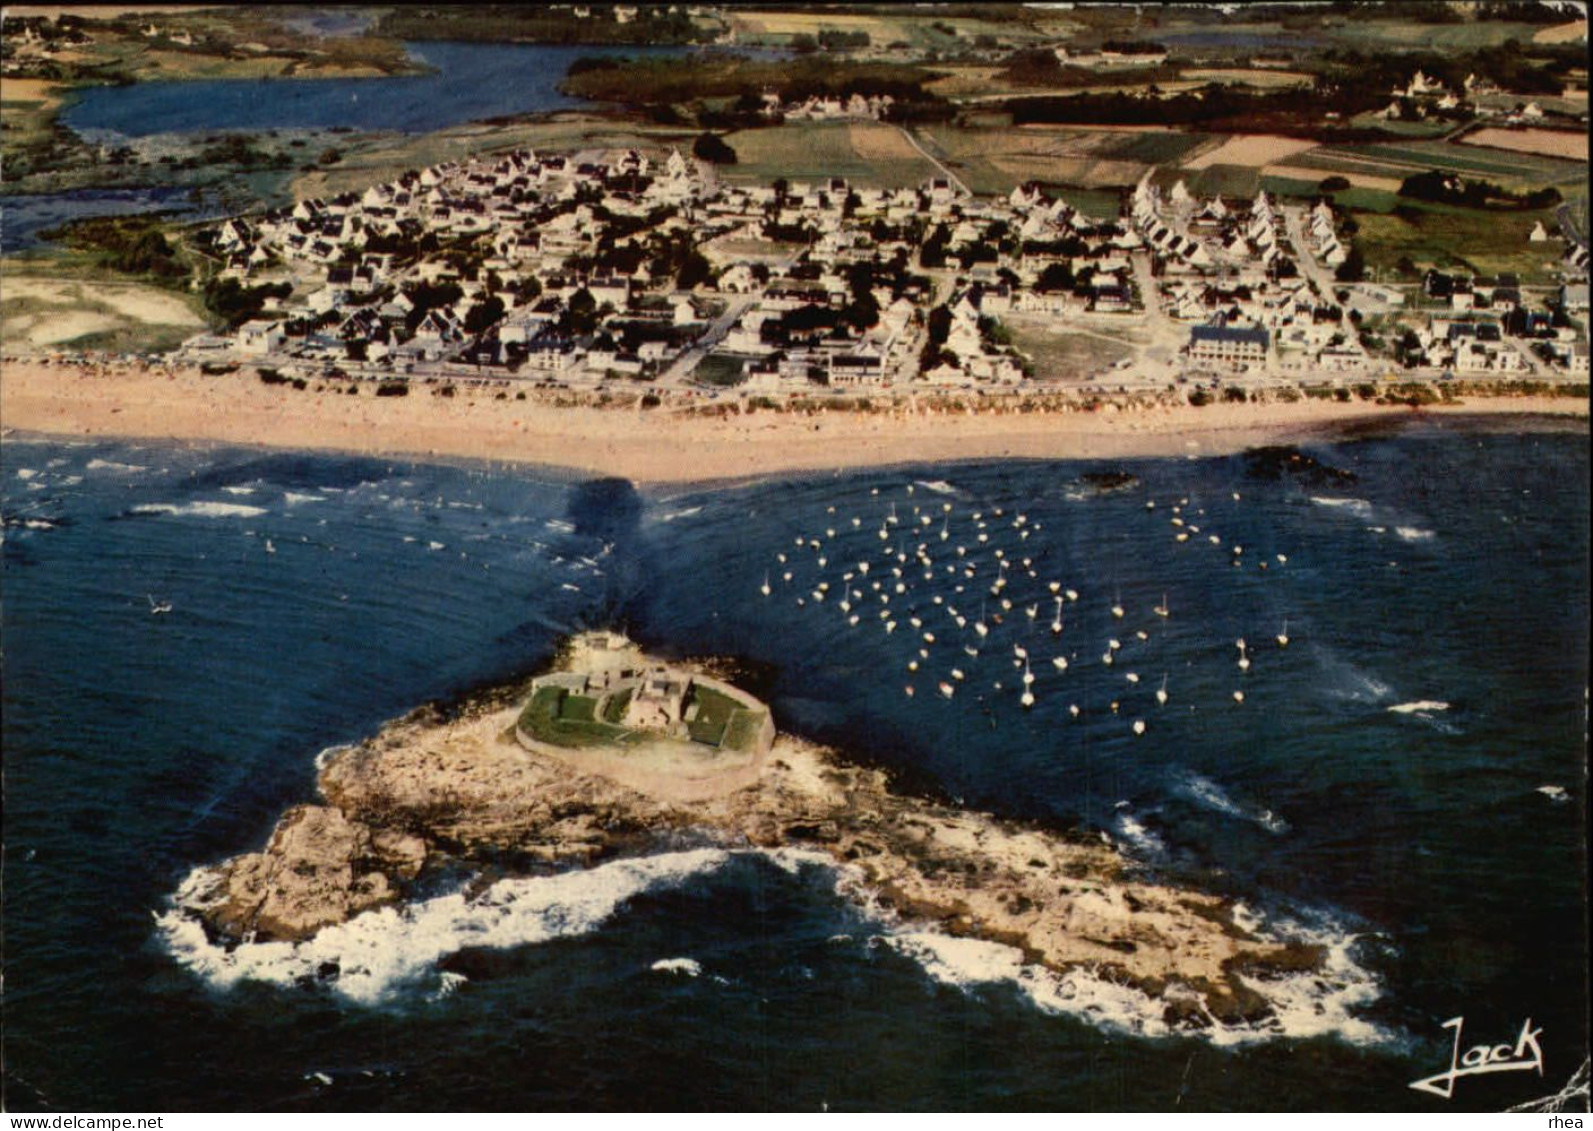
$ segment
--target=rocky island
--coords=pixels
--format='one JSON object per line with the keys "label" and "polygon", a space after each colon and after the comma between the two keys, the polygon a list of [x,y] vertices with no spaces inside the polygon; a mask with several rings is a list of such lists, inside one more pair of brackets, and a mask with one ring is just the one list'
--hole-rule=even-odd
{"label": "rocky island", "polygon": [[799,847],[825,854],[857,880],[848,886],[886,918],[1017,948],[1025,963],[1062,974],[1080,969],[1161,1000],[1170,1027],[1266,1022],[1274,1008],[1265,991],[1268,978],[1319,967],[1320,949],[1261,937],[1220,897],[1147,879],[1110,844],[1031,827],[893,791],[885,774],[775,731],[768,707],[706,671],[661,663],[621,636],[590,632],[566,642],[551,671],[530,683],[485,695],[450,713],[423,707],[360,744],[331,751],[319,768],[320,803],[290,808],[263,850],[231,859],[205,872],[204,919],[211,934],[233,940],[296,942],[379,906],[402,901],[428,871],[464,866],[525,875],[577,868],[695,841],[752,849]]}

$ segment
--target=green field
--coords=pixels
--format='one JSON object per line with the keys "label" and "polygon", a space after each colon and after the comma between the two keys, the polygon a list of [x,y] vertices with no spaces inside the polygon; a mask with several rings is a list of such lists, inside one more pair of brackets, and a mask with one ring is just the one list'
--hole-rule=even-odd
{"label": "green field", "polygon": [[574,748],[625,744],[636,740],[635,732],[606,722],[597,721],[595,717],[596,699],[569,694],[564,688],[542,687],[535,692],[520,716],[519,726],[534,739],[561,747]]}
{"label": "green field", "polygon": [[1207,142],[1215,139],[1216,135],[1197,133],[1169,132],[1127,132],[1113,135],[1110,141],[1096,150],[1098,155],[1116,160],[1134,161],[1154,165],[1177,164],[1189,153]]}
{"label": "green field", "polygon": [[692,379],[702,383],[724,387],[739,385],[746,379],[742,367],[747,358],[730,354],[712,353],[705,357],[692,372]]}
{"label": "green field", "polygon": [[1517,274],[1525,284],[1552,283],[1562,245],[1559,240],[1531,245],[1526,239],[1534,224],[1540,221],[1552,230],[1556,222],[1551,211],[1483,211],[1432,205],[1402,208],[1397,212],[1355,214],[1361,228],[1354,241],[1365,257],[1369,269],[1390,270],[1404,257],[1422,268],[1430,266],[1467,270],[1484,276],[1508,272]]}
{"label": "green field", "polygon": [[1530,185],[1561,184],[1586,179],[1585,167],[1576,162],[1528,154],[1511,155],[1436,141],[1418,141],[1401,145],[1383,144],[1328,146],[1299,155],[1290,160],[1291,165],[1333,172],[1359,173],[1401,180],[1414,173],[1435,169],[1498,181]]}
{"label": "green field", "polygon": [[765,712],[743,709],[738,709],[731,713],[721,744],[722,748],[742,752],[753,752],[763,729],[766,717]]}
{"label": "green field", "polygon": [[915,187],[940,174],[936,167],[913,148],[894,127],[877,123],[807,122],[728,134],[727,141],[737,153],[737,165],[720,167],[718,175],[728,181],[768,183],[776,179],[816,182],[838,175],[859,186],[886,188]]}
{"label": "green field", "polygon": [[738,701],[720,692],[693,683],[690,705],[697,707],[695,716],[687,725],[692,740],[717,747],[722,745],[733,714],[743,709]]}
{"label": "green field", "polygon": [[1202,197],[1218,195],[1228,197],[1253,197],[1261,186],[1261,173],[1258,167],[1243,165],[1215,164],[1195,172],[1186,182],[1190,192]]}

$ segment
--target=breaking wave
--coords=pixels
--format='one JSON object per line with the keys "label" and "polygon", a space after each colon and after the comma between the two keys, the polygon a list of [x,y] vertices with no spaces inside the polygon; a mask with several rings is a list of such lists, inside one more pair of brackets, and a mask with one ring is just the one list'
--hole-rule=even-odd
{"label": "breaking wave", "polygon": [[206,517],[254,517],[267,513],[266,508],[234,503],[200,501],[183,504],[146,504],[133,507],[128,513],[134,515],[160,515]]}
{"label": "breaking wave", "polygon": [[1221,814],[1254,823],[1266,831],[1275,835],[1281,835],[1289,831],[1290,825],[1286,820],[1266,808],[1245,806],[1236,801],[1216,783],[1198,774],[1189,774],[1179,783],[1185,795],[1203,807]]}
{"label": "breaking wave", "polygon": [[661,959],[653,963],[650,968],[654,972],[676,975],[682,975],[695,978],[701,975],[702,971],[701,964],[693,958],[680,958]]}
{"label": "breaking wave", "polygon": [[370,910],[300,941],[243,942],[230,947],[211,939],[200,915],[225,898],[217,873],[208,867],[195,868],[178,888],[168,908],[154,915],[158,932],[175,959],[215,989],[226,990],[247,981],[289,986],[321,984],[352,1001],[374,1005],[408,986],[426,983],[437,988],[437,962],[467,947],[508,948],[586,934],[601,927],[633,897],[653,889],[676,886],[716,871],[738,856],[757,856],[792,874],[813,863],[834,869],[829,856],[793,850],[741,851],[707,848],[613,861],[593,868],[549,876],[502,879],[471,898],[462,891],[412,903]]}
{"label": "breaking wave", "polygon": [[1431,700],[1418,700],[1387,707],[1388,712],[1399,714],[1427,713],[1448,710],[1449,706],[1447,702]]}
{"label": "breaking wave", "polygon": [[1311,496],[1310,501],[1314,504],[1325,507],[1346,509],[1358,515],[1366,515],[1372,512],[1373,506],[1368,500],[1350,497],[1339,497]]}

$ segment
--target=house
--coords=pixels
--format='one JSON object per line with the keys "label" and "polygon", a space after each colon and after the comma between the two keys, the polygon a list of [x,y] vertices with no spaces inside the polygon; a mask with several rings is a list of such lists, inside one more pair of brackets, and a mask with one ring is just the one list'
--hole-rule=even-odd
{"label": "house", "polygon": [[235,335],[236,347],[239,353],[251,356],[263,356],[268,355],[279,349],[287,337],[281,321],[253,319],[240,326]]}
{"label": "house", "polygon": [[624,720],[626,726],[638,729],[669,730],[684,721],[685,701],[691,686],[690,678],[673,672],[663,667],[657,667],[644,674],[635,688],[627,705]]}

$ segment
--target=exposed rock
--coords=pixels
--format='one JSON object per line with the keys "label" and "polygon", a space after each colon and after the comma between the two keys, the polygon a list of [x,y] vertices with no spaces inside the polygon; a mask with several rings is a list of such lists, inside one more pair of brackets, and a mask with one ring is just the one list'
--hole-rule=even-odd
{"label": "exposed rock", "polygon": [[[655,764],[644,747],[616,751],[527,749],[513,738],[518,705],[498,696],[449,713],[417,711],[330,760],[319,777],[327,805],[296,807],[285,814],[264,851],[238,857],[217,869],[225,895],[208,914],[213,925],[229,935],[298,939],[397,897],[431,863],[459,862],[504,869],[585,866],[609,856],[654,850],[685,834],[730,845],[799,846],[827,853],[858,875],[878,907],[908,920],[935,922],[951,933],[1013,944],[1032,962],[1060,971],[1084,965],[1168,1000],[1168,1015],[1190,1025],[1263,1017],[1268,1003],[1243,979],[1314,969],[1323,956],[1312,948],[1279,946],[1253,937],[1235,922],[1229,904],[1215,896],[1136,878],[1113,848],[890,791],[886,775],[782,735],[754,766],[682,768],[677,749]],[[561,662],[580,663],[579,637]]]}

